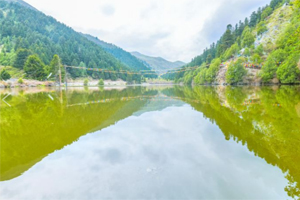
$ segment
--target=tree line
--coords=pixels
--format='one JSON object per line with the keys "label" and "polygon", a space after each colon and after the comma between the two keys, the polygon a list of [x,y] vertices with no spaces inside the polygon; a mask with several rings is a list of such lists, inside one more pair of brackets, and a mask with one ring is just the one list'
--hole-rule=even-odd
{"label": "tree line", "polygon": [[[115,71],[125,70],[130,71],[133,70],[123,64],[96,44],[90,41],[83,36],[64,24],[57,22],[54,18],[47,16],[41,12],[26,8],[16,3],[10,3],[1,0],[0,2],[0,65],[8,66],[12,66],[25,70],[25,63],[30,55],[35,60],[40,67],[44,65],[49,66],[55,54],[59,55],[62,65],[77,66],[92,68],[98,68]],[[73,78],[77,78],[89,76],[96,79],[110,79],[115,80],[119,78],[125,80],[127,79],[127,74],[120,74],[102,73],[76,69],[68,69],[67,72]],[[29,75],[40,78],[43,78],[42,72],[45,68],[40,68],[37,75]],[[128,78],[138,82],[142,78],[137,75]]]}
{"label": "tree line", "polygon": [[[194,58],[185,68],[201,66],[193,71],[183,72],[167,76],[164,78],[172,79],[178,82],[183,82],[190,85],[193,81],[196,84],[210,84],[214,82],[220,69],[220,63],[230,60],[234,58],[235,62],[231,62],[226,73],[226,83],[235,84],[242,81],[243,78],[247,73],[243,65],[250,62],[254,65],[263,67],[259,75],[264,83],[269,83],[274,77],[278,78],[281,83],[297,83],[300,72],[298,65],[300,54],[299,50],[300,48],[299,38],[300,34],[300,21],[299,0],[297,0],[292,3],[285,0],[272,0],[270,4],[252,13],[249,19],[247,18],[234,26],[228,25],[225,32],[219,40],[211,45],[210,48],[206,48],[201,55]],[[269,18],[275,11],[283,5],[292,6],[292,14],[290,22],[288,26],[279,37],[275,43],[269,43],[262,45],[255,44],[255,40],[268,31],[267,24]],[[280,13],[280,18],[287,17]]]}

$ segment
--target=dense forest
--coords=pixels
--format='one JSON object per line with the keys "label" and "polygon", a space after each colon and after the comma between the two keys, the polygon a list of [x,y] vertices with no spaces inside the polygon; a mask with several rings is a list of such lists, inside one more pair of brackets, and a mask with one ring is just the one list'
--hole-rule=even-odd
{"label": "dense forest", "polygon": [[137,71],[142,70],[151,70],[149,67],[140,60],[134,56],[130,53],[115,45],[108,43],[105,42],[96,37],[86,34],[83,34],[87,39],[97,44],[102,47],[105,51],[111,54],[121,62],[131,68]]}
{"label": "dense forest", "polygon": [[[50,17],[40,12],[23,6],[17,3],[11,3],[1,0],[0,1],[0,65],[7,66],[12,66],[23,70],[29,57],[34,56],[36,67],[40,73],[34,75],[28,74],[27,78],[36,78],[44,80],[47,74],[47,70],[40,69],[49,66],[54,55],[59,55],[62,65],[86,67],[91,68],[98,68],[117,71],[123,70],[132,71],[137,69],[123,64],[110,54],[105,51],[98,45],[90,41],[83,36],[72,29]],[[128,74],[120,73],[107,73],[68,68],[68,73],[73,78],[90,76],[96,79],[110,79],[115,80],[119,78],[126,80]],[[136,80],[138,83],[141,79],[140,75],[128,75],[130,80]]]}
{"label": "dense forest", "polygon": [[[252,13],[250,17],[245,19],[234,26],[228,25],[225,32],[217,42],[210,45],[210,47],[205,49],[202,54],[194,58],[188,65],[183,67],[187,69],[191,67],[199,66],[196,70],[183,72],[167,76],[164,78],[173,79],[177,82],[183,82],[186,84],[213,84],[220,69],[220,64],[228,61],[230,62],[226,74],[226,82],[229,84],[236,84],[242,81],[243,77],[247,75],[247,71],[244,66],[246,62],[256,66],[262,67],[259,76],[264,83],[268,83],[274,78],[278,78],[281,83],[295,83],[299,82],[299,76],[300,72],[297,65],[300,57],[300,44],[299,40],[300,34],[300,1],[296,0],[291,2],[286,0],[272,0],[270,4]],[[277,20],[282,20],[286,19],[290,22],[274,42],[257,44],[257,39],[260,39],[268,30],[268,23],[270,23],[272,14],[283,7],[292,11],[288,14],[280,13]]]}

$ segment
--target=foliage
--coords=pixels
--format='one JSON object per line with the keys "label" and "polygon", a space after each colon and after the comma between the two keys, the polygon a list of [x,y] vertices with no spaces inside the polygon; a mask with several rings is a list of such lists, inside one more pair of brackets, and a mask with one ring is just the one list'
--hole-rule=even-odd
{"label": "foliage", "polygon": [[104,86],[104,82],[103,79],[100,79],[98,83],[98,86]]}
{"label": "foliage", "polygon": [[279,49],[271,53],[267,59],[266,63],[263,66],[260,75],[262,79],[264,82],[268,82],[275,77],[276,72],[278,68],[285,59],[287,55],[286,51],[282,49]]}
{"label": "foliage", "polygon": [[140,60],[128,52],[127,52],[120,48],[112,44],[107,43],[103,41],[102,41],[96,37],[94,37],[90,35],[84,35],[87,39],[97,44],[102,47],[105,51],[109,53],[119,60],[121,62],[130,68],[136,70],[136,71],[145,70],[150,70],[150,68],[144,63]]}
{"label": "foliage", "polygon": [[252,44],[253,46],[253,44],[255,40],[255,38],[251,32],[251,29],[248,27],[246,27],[242,35],[242,47],[250,47]]}
{"label": "foliage", "polygon": [[64,80],[65,76],[65,69],[61,62],[61,60],[59,56],[58,55],[54,55],[53,58],[50,63],[49,67],[47,67],[45,68],[45,72],[47,75],[47,76],[51,74],[52,72],[52,76],[54,76],[58,77],[60,72],[61,74],[61,79]]}
{"label": "foliage", "polygon": [[224,57],[227,61],[229,59],[233,56],[236,56],[238,53],[240,49],[239,48],[238,44],[236,43],[234,44],[230,47],[230,48],[226,50]]}
{"label": "foliage", "polygon": [[24,82],[22,78],[19,78],[18,81],[19,84],[23,84]]}
{"label": "foliage", "polygon": [[261,35],[267,31],[268,31],[268,29],[264,21],[261,21],[257,26],[257,35]]}
{"label": "foliage", "polygon": [[251,60],[254,64],[258,65],[262,63],[262,59],[260,55],[257,53],[255,53],[251,58]]}
{"label": "foliage", "polygon": [[244,76],[248,73],[247,72],[242,63],[244,62],[240,59],[239,60],[230,64],[226,73],[226,81],[231,84],[237,84],[237,83],[242,81]]}
{"label": "foliage", "polygon": [[243,55],[246,56],[250,56],[251,54],[250,49],[249,48],[245,48]]}
{"label": "foliage", "polygon": [[88,86],[89,80],[88,79],[84,79],[84,86]]}
{"label": "foliage", "polygon": [[[55,19],[35,10],[27,8],[17,3],[10,3],[1,1],[0,10],[6,13],[6,16],[0,18],[0,45],[3,46],[2,51],[0,54],[0,64],[5,65],[13,65],[17,52],[25,54],[19,56],[21,57],[16,59],[16,66],[21,69],[22,67],[22,63],[26,54],[19,49],[27,49],[33,54],[37,54],[43,63],[49,65],[52,59],[55,54],[59,55],[62,64],[70,66],[75,63],[77,67],[81,62],[88,66],[94,66],[91,68],[96,68],[107,69],[111,68],[116,71],[123,70],[131,70],[129,67],[123,64],[96,44],[90,41],[80,34],[63,24],[55,20]],[[73,69],[67,72],[74,78],[79,77],[84,77],[83,73],[81,69]],[[88,76],[100,76],[99,72],[87,71]],[[119,78],[126,79],[126,74],[115,74]],[[111,79],[110,74],[104,78],[107,79]]]}
{"label": "foliage", "polygon": [[38,56],[38,55],[35,54],[28,57],[24,67],[24,70],[26,74],[26,77],[29,78],[39,80],[43,80],[46,78],[45,69],[44,71],[45,66],[43,62],[42,62]]}
{"label": "foliage", "polygon": [[11,78],[11,76],[4,68],[0,73],[0,79],[5,81]]}
{"label": "foliage", "polygon": [[205,76],[205,80],[209,83],[212,83],[215,79],[220,67],[221,61],[218,57],[217,59],[214,59],[208,69]]}
{"label": "foliage", "polygon": [[295,82],[298,77],[300,73],[300,72],[297,65],[299,60],[299,55],[291,55],[285,60],[283,64],[279,67],[277,71],[277,75],[281,83],[289,84],[290,83],[295,83]]}
{"label": "foliage", "polygon": [[31,51],[27,49],[19,49],[16,53],[16,57],[14,62],[13,65],[16,68],[23,69],[26,61],[29,55],[31,55]]}
{"label": "foliage", "polygon": [[255,49],[255,53],[256,53],[261,56],[262,56],[264,52],[263,45],[262,44],[256,47],[258,48]]}

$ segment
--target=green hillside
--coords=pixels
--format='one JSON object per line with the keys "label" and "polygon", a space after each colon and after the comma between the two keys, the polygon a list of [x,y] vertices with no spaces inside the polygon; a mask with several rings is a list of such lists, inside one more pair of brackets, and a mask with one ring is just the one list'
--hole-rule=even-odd
{"label": "green hillside", "polygon": [[150,70],[150,68],[143,63],[143,62],[139,60],[128,52],[127,52],[119,47],[116,46],[112,44],[107,43],[97,38],[87,34],[83,34],[87,39],[95,43],[103,48],[104,50],[112,55],[125,65],[126,65],[131,68],[138,71],[141,70]]}
{"label": "green hillside", "polygon": [[[24,67],[26,59],[29,55],[36,54],[41,61],[41,64],[49,65],[53,57],[56,53],[61,59],[62,64],[70,66],[78,66],[92,68],[97,68],[120,71],[121,70],[134,70],[123,64],[96,44],[90,41],[69,27],[59,22],[53,18],[26,6],[24,6],[29,4],[21,4],[23,1],[17,1],[17,3],[9,3],[12,1],[6,1],[0,0],[0,58],[0,65],[18,67],[21,69]],[[116,74],[104,73],[74,69],[67,69],[72,78],[83,77],[88,75],[97,78],[113,79],[120,78],[126,81],[126,74]],[[36,56],[34,60],[38,60]]]}
{"label": "green hillside", "polygon": [[181,67],[186,64],[180,61],[172,62],[171,62],[164,59],[160,57],[152,57],[144,55],[138,52],[132,52],[131,54],[141,60],[153,70],[155,71],[166,70],[164,71],[173,70],[177,68]]}
{"label": "green hillside", "polygon": [[[204,53],[194,58],[185,68],[199,66],[195,71],[189,71],[180,73],[175,76],[166,78],[172,78],[179,82],[183,82],[186,84],[223,84],[254,83],[258,84],[267,83],[275,83],[288,84],[299,83],[300,77],[300,64],[299,60],[300,56],[300,44],[299,40],[300,36],[300,1],[272,0],[269,5],[259,9],[251,14],[250,18],[247,18],[234,26],[228,25],[225,32],[217,42],[212,44],[209,48],[205,49]],[[257,69],[245,69],[249,66]]]}

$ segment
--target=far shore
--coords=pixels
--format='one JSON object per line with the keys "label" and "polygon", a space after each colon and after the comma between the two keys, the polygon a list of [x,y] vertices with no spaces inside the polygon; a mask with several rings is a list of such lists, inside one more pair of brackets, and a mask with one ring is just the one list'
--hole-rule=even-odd
{"label": "far shore", "polygon": [[[85,80],[69,80],[66,84],[65,82],[61,83],[61,87],[71,87],[69,88],[76,87],[118,87],[137,86],[141,86],[162,85],[175,85],[175,83],[171,81],[159,80],[150,80],[146,82],[139,84],[129,84],[125,81],[119,79],[115,81],[109,80],[104,80],[104,85],[98,85],[99,80],[89,80],[87,84],[85,86],[84,81]],[[28,80],[26,79],[23,80],[23,83],[19,83],[17,79],[10,79],[6,81],[0,81],[0,88],[25,88],[46,87],[60,87],[60,86],[57,82],[49,81]]]}

